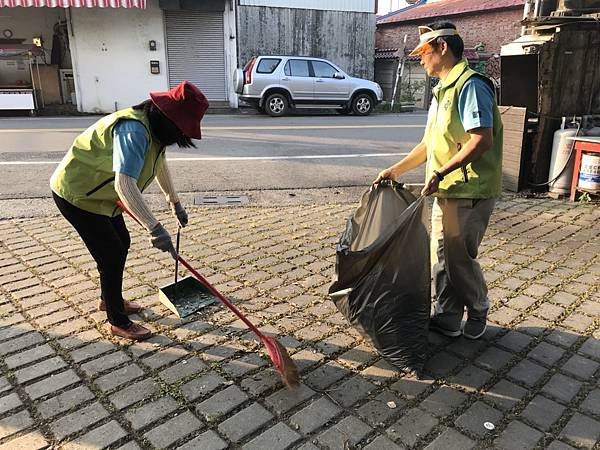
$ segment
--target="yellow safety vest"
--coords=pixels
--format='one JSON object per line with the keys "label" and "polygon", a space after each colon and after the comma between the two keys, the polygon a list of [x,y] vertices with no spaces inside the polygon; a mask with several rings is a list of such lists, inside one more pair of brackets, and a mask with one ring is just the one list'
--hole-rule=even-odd
{"label": "yellow safety vest", "polygon": [[101,119],[78,136],[69,150],[51,177],[50,184],[52,191],[65,200],[79,208],[94,213],[114,217],[122,213],[116,204],[119,199],[114,186],[115,174],[113,170],[113,128],[120,119],[132,119],[141,122],[148,132],[149,146],[140,175],[136,181],[141,192],[154,180],[157,169],[165,162],[165,156],[164,147],[157,141],[153,139],[146,113],[142,110],[136,110],[128,108],[109,115]]}
{"label": "yellow safety vest", "polygon": [[[432,176],[434,170],[438,170],[460,151],[471,137],[464,129],[460,117],[458,106],[459,95],[466,81],[473,76],[479,76],[486,80],[494,90],[492,82],[482,75],[469,68],[467,61],[464,59],[455,65],[446,78],[434,88],[433,93],[437,101],[437,108],[431,108],[423,140],[427,150],[426,181]],[[486,151],[478,160],[471,163],[446,175],[439,185],[439,190],[434,195],[441,198],[485,198],[498,197],[501,193],[502,165],[502,149],[503,127],[498,108],[494,101],[493,112],[493,143],[492,148]]]}

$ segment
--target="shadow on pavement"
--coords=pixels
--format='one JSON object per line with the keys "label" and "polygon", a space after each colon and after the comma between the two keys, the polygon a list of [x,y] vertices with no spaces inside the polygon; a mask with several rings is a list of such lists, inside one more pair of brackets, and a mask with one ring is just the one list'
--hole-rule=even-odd
{"label": "shadow on pavement", "polygon": [[[38,332],[26,322],[0,327],[1,366],[0,387],[0,449],[11,448],[24,441],[31,449],[43,441],[53,445],[65,443],[65,448],[114,448],[133,440],[143,447],[174,448],[193,439],[193,446],[207,438],[227,442],[238,435],[229,428],[236,415],[254,412],[265,417],[256,428],[236,442],[249,442],[280,422],[299,434],[296,442],[313,440],[317,435],[325,447],[337,445],[346,433],[350,443],[388,442],[420,448],[437,439],[456,439],[462,449],[474,445],[502,448],[545,448],[556,439],[584,448],[592,448],[600,435],[598,378],[600,363],[600,342],[593,337],[562,330],[526,326],[510,328],[491,325],[482,339],[475,341],[430,334],[430,357],[426,366],[427,376],[421,380],[399,372],[377,355],[370,345],[356,334],[333,314],[330,322],[284,326],[270,325],[267,313],[252,318],[269,334],[276,335],[291,353],[302,374],[302,386],[292,393],[283,387],[255,336],[238,321],[218,325],[230,319],[219,306],[183,321],[170,316],[162,317],[147,309],[146,316],[157,333],[151,340],[134,344],[108,336],[100,322],[70,333],[65,325]],[[304,337],[307,332],[324,328],[331,328],[321,340]],[[365,431],[359,436],[343,427],[354,422]]]}

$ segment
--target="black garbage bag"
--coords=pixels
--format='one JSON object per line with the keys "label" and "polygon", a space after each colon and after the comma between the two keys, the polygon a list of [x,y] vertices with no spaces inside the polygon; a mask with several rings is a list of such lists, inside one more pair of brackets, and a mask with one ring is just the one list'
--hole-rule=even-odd
{"label": "black garbage bag", "polygon": [[363,194],[359,206],[349,220],[337,246],[336,272],[328,293],[339,310],[360,333],[371,341],[380,354],[390,363],[402,370],[411,370],[420,375],[426,358],[428,325],[430,312],[430,266],[429,239],[425,218],[424,198],[417,198],[398,183],[386,180],[377,187]]}

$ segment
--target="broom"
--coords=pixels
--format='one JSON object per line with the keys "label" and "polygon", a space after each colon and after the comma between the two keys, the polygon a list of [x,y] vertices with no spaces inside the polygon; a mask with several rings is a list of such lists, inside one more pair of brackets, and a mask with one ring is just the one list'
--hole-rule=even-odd
{"label": "broom", "polygon": [[[298,370],[294,362],[283,345],[274,338],[265,335],[248,319],[227,299],[214,287],[182,257],[178,254],[177,259],[182,265],[215,296],[236,315],[258,336],[265,346],[272,362],[287,386],[291,388],[296,388],[299,384],[299,377]],[[140,221],[131,213],[121,201],[117,201],[117,205],[133,219],[139,224],[142,225]]]}

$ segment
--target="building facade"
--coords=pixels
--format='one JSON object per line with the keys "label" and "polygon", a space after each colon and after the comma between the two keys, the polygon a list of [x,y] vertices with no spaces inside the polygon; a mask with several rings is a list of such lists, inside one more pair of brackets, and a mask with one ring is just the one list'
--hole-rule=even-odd
{"label": "building facade", "polygon": [[418,42],[417,26],[441,20],[451,21],[456,25],[467,48],[473,48],[482,44],[486,51],[499,53],[501,46],[514,40],[519,36],[521,27],[520,22],[523,17],[523,12],[525,0],[487,0],[476,2],[465,0],[448,0],[432,2],[419,2],[414,6],[387,15],[377,19],[376,48],[388,48],[399,47],[403,41],[404,35],[407,35],[407,47],[414,48]]}
{"label": "building facade", "polygon": [[[257,54],[294,54],[325,57],[331,59],[353,75],[373,77],[373,65],[375,18],[375,0],[334,0],[327,2],[312,0],[15,0],[0,0],[0,5],[10,8],[10,19],[0,18],[0,28],[9,29],[26,43],[39,35],[43,39],[45,56],[39,61],[47,71],[70,75],[72,92],[62,96],[64,102],[73,101],[80,112],[107,113],[139,102],[147,98],[150,91],[165,90],[186,79],[199,86],[207,96],[212,105],[238,107],[232,79],[235,68],[244,65],[251,56]],[[64,44],[60,63],[50,59],[57,44],[57,25],[61,31],[60,36]]]}
{"label": "building facade", "polygon": [[241,68],[253,56],[262,54],[285,55],[299,55],[325,58],[331,60],[352,76],[373,79],[373,62],[375,31],[375,2],[371,0],[331,0],[326,2],[314,0],[240,0],[238,8],[238,34],[239,64]]}
{"label": "building facade", "polygon": [[[403,9],[378,17],[375,44],[375,80],[383,87],[385,100],[391,100],[396,85],[396,100],[412,101],[419,108],[428,108],[430,93],[430,81],[419,63],[419,57],[407,57],[408,52],[418,44],[418,26],[438,21],[450,21],[455,24],[465,44],[465,56],[473,66],[490,76],[494,81],[499,82],[499,55],[501,46],[512,41],[520,35],[525,0],[486,0],[475,2],[468,0],[418,0]],[[404,62],[401,78],[395,75]]]}

